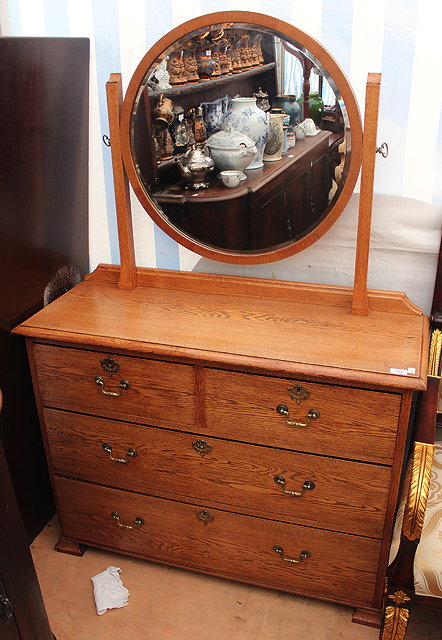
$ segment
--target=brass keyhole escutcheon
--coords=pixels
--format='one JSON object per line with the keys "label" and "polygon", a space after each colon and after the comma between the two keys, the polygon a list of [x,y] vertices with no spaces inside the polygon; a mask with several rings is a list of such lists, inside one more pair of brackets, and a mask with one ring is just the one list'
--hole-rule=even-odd
{"label": "brass keyhole escutcheon", "polygon": [[111,376],[119,371],[120,367],[119,363],[117,361],[110,357],[106,357],[100,361],[101,366],[105,372],[106,372]]}
{"label": "brass keyhole escutcheon", "polygon": [[308,399],[310,396],[310,391],[302,385],[296,384],[288,387],[287,392],[291,399],[295,400],[298,405],[303,401]]}
{"label": "brass keyhole escutcheon", "polygon": [[215,520],[215,518],[210,512],[203,510],[201,510],[196,512],[196,518],[200,521],[206,526]]}
{"label": "brass keyhole escutcheon", "polygon": [[204,456],[208,454],[212,451],[212,445],[203,440],[196,440],[192,442],[192,447],[199,455]]}

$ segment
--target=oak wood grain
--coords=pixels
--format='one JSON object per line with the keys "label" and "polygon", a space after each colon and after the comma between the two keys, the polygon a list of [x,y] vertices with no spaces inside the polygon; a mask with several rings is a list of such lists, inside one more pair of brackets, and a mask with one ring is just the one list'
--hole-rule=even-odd
{"label": "oak wood grain", "polygon": [[[274,378],[208,369],[206,371],[206,395],[207,433],[220,437],[230,425],[235,424],[236,439],[272,446],[386,464],[391,464],[393,460],[401,399],[400,395],[301,381],[311,397],[298,404],[288,395],[288,388],[300,382],[295,379]],[[289,420],[303,422],[311,408],[320,411],[320,417],[304,427],[289,426],[276,409],[279,404],[285,404],[289,410]]]}
{"label": "oak wood grain", "polygon": [[111,146],[113,177],[118,230],[121,268],[119,286],[124,289],[134,289],[137,285],[137,276],[135,258],[134,240],[131,209],[129,187],[122,160],[119,133],[120,112],[123,99],[121,74],[111,74],[110,78],[106,85],[106,90]]}
{"label": "oak wood grain", "polygon": [[352,618],[352,622],[375,628],[380,628],[381,624],[381,614],[377,611],[371,611],[364,609],[356,608],[353,613]]}
{"label": "oak wood grain", "polygon": [[[115,358],[121,368],[113,376],[104,371],[100,362],[111,354],[36,344],[33,349],[39,387],[43,405],[56,407],[117,418],[168,425],[172,422],[184,426],[194,425],[196,420],[195,381],[193,367],[174,363],[165,363],[120,355]],[[104,395],[101,389],[94,381],[96,375],[103,377],[106,391],[117,392],[120,381],[125,379],[130,385],[129,389],[121,391],[121,395],[115,397]]]}
{"label": "oak wood grain", "polygon": [[[63,507],[60,514],[63,534],[79,541],[180,566],[308,596],[330,598],[334,601],[371,607],[380,543],[376,540],[235,514],[219,509],[209,509],[214,520],[206,524],[197,518],[197,512],[207,511],[203,501],[194,501],[190,504],[141,495],[68,479],[56,476],[56,483]],[[280,545],[288,556],[297,557],[302,550],[308,550],[312,556],[299,564],[291,564],[283,561],[273,550],[274,545]],[[110,515],[114,512],[118,513],[123,524],[132,524],[138,516],[146,523],[131,530],[122,529]]]}
{"label": "oak wood grain", "polygon": [[[353,291],[353,287],[300,282],[291,282],[272,279],[193,272],[185,272],[153,268],[138,267],[137,272],[138,285],[142,287],[153,287],[161,289],[183,290],[209,294],[213,292],[251,297],[268,297],[274,300],[281,300],[291,302],[305,302],[338,307],[351,308]],[[422,315],[422,310],[408,299],[403,292],[369,289],[367,293],[370,301],[370,309],[376,311]],[[120,265],[100,264],[94,271],[86,275],[84,279],[98,283],[117,284],[120,272]]]}
{"label": "oak wood grain", "polygon": [[71,539],[64,536],[60,536],[57,542],[54,547],[54,550],[71,555],[77,556],[79,557],[83,556],[86,549],[86,547]]}
{"label": "oak wood grain", "polygon": [[354,281],[354,294],[352,310],[353,314],[367,315],[369,310],[367,292],[367,284],[372,208],[373,190],[375,163],[378,116],[381,74],[377,73],[369,73],[367,78],[364,124],[364,134],[362,152],[361,188],[360,193],[358,227]]}
{"label": "oak wood grain", "polygon": [[[282,299],[283,286],[273,299],[268,287],[252,295],[252,282],[246,296],[239,296],[238,287],[230,294],[218,286],[221,281],[227,287],[229,279],[209,279],[211,289],[202,291],[185,289],[189,274],[181,274],[175,289],[139,286],[132,291],[124,291],[111,284],[99,283],[92,279],[82,283],[21,325],[15,332],[30,336],[145,352],[184,357],[236,366],[252,366],[354,382],[400,388],[424,388],[426,375],[422,365],[422,348],[427,337],[427,320],[419,313],[384,311],[371,311],[369,316],[355,316],[344,304],[316,304],[315,287],[303,292],[300,302]],[[341,298],[341,289],[331,287],[325,292],[332,294],[332,299]],[[400,375],[391,374],[391,369],[405,371]]]}
{"label": "oak wood grain", "polygon": [[[390,476],[390,468],[371,465],[256,446],[198,435],[107,420],[49,409],[44,412],[53,467],[58,474],[144,493],[151,493],[177,499],[193,498],[228,505],[232,508],[245,508],[250,512],[301,524],[374,537],[381,537],[383,529]],[[301,491],[304,481],[312,481],[316,486],[299,497],[284,495],[275,480],[278,475],[285,479],[287,490]],[[211,449],[202,456],[194,450],[193,443],[201,440]],[[103,444],[111,444],[113,457],[130,460],[126,463],[114,462],[103,448]],[[125,455],[130,448],[138,453],[132,458]],[[235,437],[234,425],[227,433],[225,437]]]}
{"label": "oak wood grain", "polygon": [[390,544],[394,523],[394,519],[403,468],[403,463],[408,432],[410,426],[412,401],[413,395],[411,391],[404,391],[402,398],[398,426],[389,491],[387,506],[387,516],[385,520],[382,549],[380,554],[379,561],[377,584],[375,594],[375,601],[381,605],[385,588],[385,577],[389,559]]}

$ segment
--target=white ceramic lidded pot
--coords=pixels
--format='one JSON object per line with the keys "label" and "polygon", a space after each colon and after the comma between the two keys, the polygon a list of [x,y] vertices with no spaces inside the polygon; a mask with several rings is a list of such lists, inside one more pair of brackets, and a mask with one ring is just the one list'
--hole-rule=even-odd
{"label": "white ceramic lidded pot", "polygon": [[[253,140],[246,135],[238,131],[234,131],[230,123],[226,123],[222,130],[212,135],[208,138],[206,143],[209,149],[217,171],[236,170],[241,172],[251,164],[257,152],[257,149]],[[247,178],[243,173],[241,179]]]}
{"label": "white ceramic lidded pot", "polygon": [[248,165],[246,170],[259,168],[263,166],[263,154],[267,139],[269,124],[269,115],[257,106],[255,97],[238,97],[231,100],[231,109],[226,117],[225,122],[230,124],[235,131],[239,131],[252,139],[256,146],[257,152],[251,164]]}

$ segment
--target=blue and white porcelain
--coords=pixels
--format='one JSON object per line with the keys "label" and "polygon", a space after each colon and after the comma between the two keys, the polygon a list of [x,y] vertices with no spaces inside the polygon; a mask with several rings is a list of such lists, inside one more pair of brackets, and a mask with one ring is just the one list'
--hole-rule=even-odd
{"label": "blue and white porcelain", "polygon": [[263,166],[263,154],[267,139],[269,127],[269,115],[257,106],[255,97],[238,97],[232,99],[229,113],[227,114],[225,122],[230,124],[235,131],[239,131],[252,139],[256,146],[257,152],[252,162],[245,168],[248,170],[259,168]]}
{"label": "blue and white porcelain", "polygon": [[[219,172],[229,170],[236,170],[241,172],[249,166],[255,157],[257,149],[253,140],[246,135],[238,131],[234,131],[230,123],[226,123],[222,130],[210,136],[207,140],[207,145],[210,151],[210,154],[215,163],[215,167]],[[240,179],[246,179],[245,175]]]}
{"label": "blue and white porcelain", "polygon": [[212,133],[220,130],[223,123],[224,117],[223,102],[223,98],[210,102],[206,102],[200,103],[203,111],[203,116],[207,132]]}

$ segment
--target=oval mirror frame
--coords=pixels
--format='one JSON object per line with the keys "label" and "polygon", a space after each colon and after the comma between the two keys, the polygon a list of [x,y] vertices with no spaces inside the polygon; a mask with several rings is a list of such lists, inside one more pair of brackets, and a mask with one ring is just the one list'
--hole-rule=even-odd
{"label": "oval mirror frame", "polygon": [[[287,22],[262,14],[243,11],[228,11],[207,14],[188,21],[175,28],[162,37],[145,55],[136,69],[130,81],[121,107],[120,128],[121,151],[127,177],[140,203],[156,224],[168,235],[181,245],[202,256],[221,262],[241,264],[257,264],[268,263],[283,259],[302,251],[313,244],[329,230],[336,221],[346,206],[352,194],[360,171],[362,154],[362,125],[358,105],[352,89],[343,71],[334,59],[318,41]],[[351,143],[351,151],[349,165],[344,184],[333,206],[321,222],[309,233],[287,245],[266,251],[229,251],[209,246],[184,233],[167,221],[161,210],[146,190],[138,175],[131,142],[131,121],[139,89],[147,74],[164,51],[189,33],[209,25],[226,22],[243,23],[272,30],[299,44],[312,54],[332,78],[344,103],[350,127]]]}

